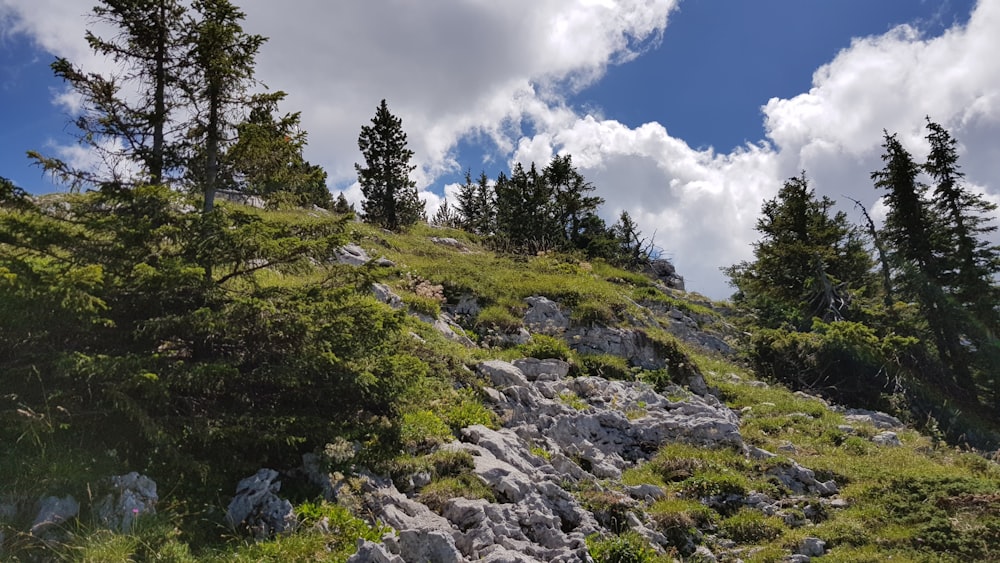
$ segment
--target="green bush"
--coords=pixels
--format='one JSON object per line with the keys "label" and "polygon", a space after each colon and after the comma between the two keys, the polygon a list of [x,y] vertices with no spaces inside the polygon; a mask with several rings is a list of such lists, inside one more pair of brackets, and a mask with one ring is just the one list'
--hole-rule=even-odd
{"label": "green bush", "polygon": [[631,380],[635,379],[635,374],[633,369],[629,365],[626,359],[618,356],[607,354],[590,354],[580,356],[579,360],[581,365],[583,374],[590,376],[600,377],[608,379],[623,380]]}
{"label": "green bush", "polygon": [[587,538],[587,545],[591,556],[596,563],[653,563],[664,559],[659,558],[656,553],[644,538],[636,532],[630,531],[621,534],[608,537],[603,537],[595,534]]}
{"label": "green bush", "polygon": [[401,443],[409,453],[427,453],[442,444],[453,440],[454,437],[450,428],[438,415],[429,410],[416,410],[418,411],[407,412],[402,415],[400,434]]}
{"label": "green bush", "polygon": [[782,534],[783,524],[781,520],[776,517],[767,516],[760,512],[747,508],[742,508],[734,515],[723,520],[719,527],[721,532],[727,537],[738,543],[748,544],[761,542],[775,539]]}
{"label": "green bush", "polygon": [[528,343],[520,346],[519,350],[527,357],[542,359],[557,359],[568,361],[572,359],[573,354],[566,342],[561,339],[551,336],[539,334],[534,334]]}

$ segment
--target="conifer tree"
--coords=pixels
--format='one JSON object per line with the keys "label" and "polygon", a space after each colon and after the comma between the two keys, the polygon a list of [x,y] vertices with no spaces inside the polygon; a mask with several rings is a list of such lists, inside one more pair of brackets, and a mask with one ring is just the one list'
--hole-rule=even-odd
{"label": "conifer tree", "polygon": [[582,249],[586,244],[583,239],[585,222],[593,229],[595,222],[590,216],[595,216],[597,210],[604,201],[601,197],[585,195],[595,190],[594,186],[585,180],[572,164],[572,158],[569,154],[553,158],[543,172],[547,184],[553,192],[553,205],[554,219],[560,228],[560,244],[566,248],[575,248]]}
{"label": "conifer tree", "polygon": [[409,164],[414,152],[407,148],[407,137],[402,128],[401,119],[390,113],[384,98],[377,109],[370,126],[363,126],[358,141],[360,149],[365,160],[365,165],[355,164],[364,198],[362,205],[364,220],[391,230],[397,230],[415,223],[424,217],[424,202],[419,199],[415,183],[408,176],[416,167]]}
{"label": "conifer tree", "polygon": [[973,385],[969,364],[968,351],[962,344],[959,322],[960,312],[947,297],[942,284],[945,269],[941,253],[946,247],[946,231],[940,217],[933,215],[925,196],[927,188],[916,181],[921,170],[894,134],[884,134],[884,168],[871,174],[875,187],[886,191],[884,200],[889,209],[882,233],[888,247],[889,259],[894,271],[894,284],[901,298],[917,302],[930,330],[941,363],[950,370],[954,383],[967,392],[973,392]]}
{"label": "conifer tree", "polygon": [[927,129],[930,151],[923,168],[932,179],[934,199],[933,208],[934,214],[946,221],[942,240],[942,270],[939,282],[960,304],[968,310],[994,335],[999,327],[996,306],[998,293],[993,281],[1000,272],[1000,249],[984,238],[998,228],[989,219],[998,206],[967,190],[962,181],[964,174],[959,170],[956,140],[942,126],[928,119]]}
{"label": "conifer tree", "polygon": [[187,99],[195,111],[190,136],[192,140],[189,173],[196,186],[204,195],[204,213],[212,212],[216,192],[222,185],[221,179],[232,172],[223,168],[225,151],[235,140],[235,129],[240,120],[237,112],[247,101],[247,92],[254,83],[255,58],[260,46],[266,41],[266,37],[246,33],[240,24],[246,15],[228,0],[194,0],[191,5],[198,18],[189,20],[190,35],[189,39],[191,64],[185,82]]}
{"label": "conifer tree", "polygon": [[796,330],[810,330],[814,316],[826,321],[842,320],[850,316],[852,295],[868,284],[872,262],[857,231],[842,212],[832,213],[833,201],[826,197],[818,198],[803,174],[786,181],[776,198],[764,202],[756,228],[762,238],[754,243],[754,261],[741,263],[724,270],[732,285],[738,289],[733,301],[755,314],[762,327],[773,328],[790,327]]}
{"label": "conifer tree", "polygon": [[287,203],[303,206],[316,205],[327,209],[332,203],[332,198],[326,186],[326,173],[321,167],[311,164],[304,159],[302,152],[308,135],[298,127],[302,116],[297,112],[276,117],[277,103],[287,95],[281,91],[271,94],[254,96],[250,101],[250,112],[246,120],[236,126],[237,141],[227,152],[225,157],[228,167],[232,170],[237,189],[245,193],[264,197],[270,204]]}
{"label": "conifer tree", "polygon": [[[86,31],[86,40],[93,51],[108,57],[119,65],[116,73],[108,76],[85,72],[64,58],[59,58],[51,65],[56,76],[66,81],[83,100],[83,111],[75,120],[81,143],[99,154],[104,166],[102,170],[75,169],[65,162],[33,152],[28,153],[47,170],[75,188],[109,184],[122,185],[146,182],[157,184],[164,182],[168,172],[180,166],[175,127],[170,118],[179,104],[178,94],[186,61],[184,25],[185,7],[177,0],[102,0],[93,10],[95,20],[119,30],[119,34],[111,39],[99,37],[90,31]],[[138,87],[138,97],[127,96],[125,90]],[[136,175],[133,169],[137,164],[141,169]]]}

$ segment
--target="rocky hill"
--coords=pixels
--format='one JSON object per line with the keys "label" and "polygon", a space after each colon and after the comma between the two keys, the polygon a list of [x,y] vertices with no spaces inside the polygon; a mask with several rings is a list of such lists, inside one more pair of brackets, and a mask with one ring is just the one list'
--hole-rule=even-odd
{"label": "rocky hill", "polygon": [[405,314],[408,344],[429,369],[390,424],[398,428],[400,449],[389,456],[373,457],[374,442],[347,436],[309,447],[299,464],[264,468],[195,508],[191,498],[175,501],[154,483],[170,476],[123,473],[90,490],[90,481],[63,480],[56,491],[7,483],[0,493],[3,555],[14,560],[309,561],[393,562],[872,561],[964,561],[1000,559],[1000,467],[985,454],[957,449],[884,413],[852,409],[760,380],[739,364],[740,339],[727,306],[684,291],[683,279],[665,262],[642,274],[560,255],[513,257],[495,254],[465,233],[422,226],[403,236],[353,223],[349,228],[351,243],[339,247],[329,263],[312,262],[306,271],[259,266],[262,285],[314,284],[326,268],[360,278],[382,307]]}

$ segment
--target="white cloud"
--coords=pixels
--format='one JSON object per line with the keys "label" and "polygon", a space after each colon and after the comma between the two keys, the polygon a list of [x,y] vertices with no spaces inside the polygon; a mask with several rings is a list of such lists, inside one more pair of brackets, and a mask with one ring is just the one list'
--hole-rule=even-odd
{"label": "white cloud", "polygon": [[[678,0],[450,0],[353,2],[242,0],[247,30],[270,36],[258,58],[258,75],[268,86],[289,92],[285,110],[300,110],[311,139],[306,158],[323,165],[351,201],[361,201],[353,164],[360,159],[356,137],[383,97],[402,119],[420,168],[415,178],[421,188],[460,165],[453,160],[457,141],[469,135],[490,138],[513,160],[543,162],[557,152],[567,152],[607,200],[607,220],[626,208],[676,263],[689,288],[720,298],[730,293],[717,269],[749,257],[754,225],[762,200],[774,196],[784,179],[805,170],[819,192],[835,198],[849,194],[873,206],[879,194],[871,187],[869,172],[880,167],[882,130],[896,131],[918,159],[923,157],[925,114],[946,126],[962,142],[961,159],[970,183],[989,187],[989,197],[997,197],[996,164],[1000,157],[1000,33],[1000,1],[981,0],[966,26],[955,26],[937,38],[924,37],[914,27],[902,26],[882,35],[858,39],[815,72],[811,90],[787,99],[772,99],[762,108],[766,138],[726,154],[694,149],[668,132],[669,124],[650,123],[634,128],[565,106],[564,94],[601,79],[608,65],[628,60],[656,45]],[[63,0],[0,0],[0,18],[10,30],[31,35],[45,50],[98,68],[107,63],[88,54],[80,14],[65,8]],[[439,205],[440,195],[424,193],[429,214]]]}

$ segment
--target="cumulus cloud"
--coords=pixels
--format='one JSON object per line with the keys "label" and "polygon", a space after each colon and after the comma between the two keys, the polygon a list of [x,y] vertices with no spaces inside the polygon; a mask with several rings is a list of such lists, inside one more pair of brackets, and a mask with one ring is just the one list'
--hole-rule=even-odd
{"label": "cumulus cloud", "polygon": [[[872,185],[869,173],[881,167],[883,131],[896,132],[918,161],[926,156],[925,115],[944,125],[961,141],[960,158],[971,187],[997,199],[996,164],[1000,155],[1000,77],[1000,35],[1000,2],[980,1],[966,26],[956,25],[938,37],[926,38],[914,27],[903,25],[878,36],[859,38],[814,73],[811,90],[788,99],[772,98],[763,108],[766,139],[723,154],[693,149],[655,122],[632,129],[614,121],[576,115],[519,142],[513,160],[537,160],[555,152],[569,153],[599,188],[613,210],[628,209],[645,233],[656,233],[656,244],[674,258],[680,272],[688,277],[688,287],[720,298],[729,292],[717,268],[750,258],[756,218],[763,199],[774,197],[784,180],[805,170],[817,192],[838,199],[850,195],[869,205],[874,218],[884,217],[886,211]],[[844,210],[851,211],[851,202],[842,200]]]}

